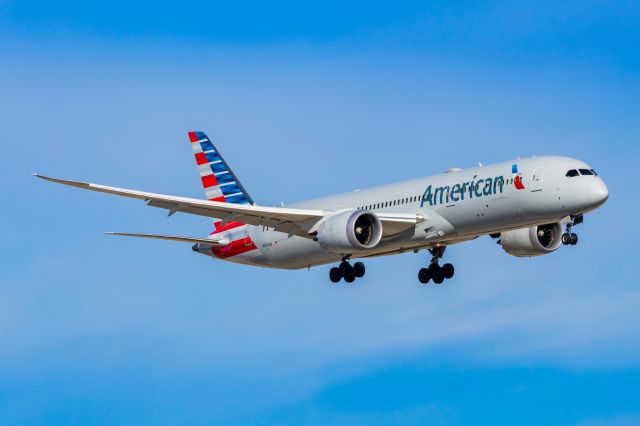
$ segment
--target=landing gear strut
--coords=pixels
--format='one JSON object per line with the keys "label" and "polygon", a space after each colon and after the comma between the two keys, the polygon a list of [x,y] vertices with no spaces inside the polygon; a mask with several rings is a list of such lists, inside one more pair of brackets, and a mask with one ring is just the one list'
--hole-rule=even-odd
{"label": "landing gear strut", "polygon": [[338,283],[343,277],[346,283],[350,283],[354,282],[356,278],[362,278],[365,274],[365,265],[361,262],[357,262],[352,266],[349,262],[349,256],[345,256],[338,267],[334,267],[330,269],[329,275],[330,279],[333,283]]}
{"label": "landing gear strut", "polygon": [[583,221],[583,215],[581,214],[576,216],[572,215],[570,216],[571,220],[566,224],[566,232],[562,235],[561,240],[564,245],[576,245],[578,241],[578,235],[572,232],[572,227],[582,223]]}
{"label": "landing gear strut", "polygon": [[442,266],[439,265],[439,260],[443,257],[446,247],[436,247],[428,251],[432,254],[432,258],[429,267],[420,269],[418,273],[418,279],[423,284],[427,284],[431,279],[436,284],[440,284],[444,282],[444,280],[452,278],[454,274],[454,266],[448,262]]}

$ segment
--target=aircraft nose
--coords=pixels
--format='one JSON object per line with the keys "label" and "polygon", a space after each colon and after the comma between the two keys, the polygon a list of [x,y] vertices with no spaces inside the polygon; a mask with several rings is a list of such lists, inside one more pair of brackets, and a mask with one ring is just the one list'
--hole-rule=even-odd
{"label": "aircraft nose", "polygon": [[589,189],[588,196],[590,202],[595,205],[599,206],[606,202],[609,196],[608,188],[607,187],[601,178],[598,177],[591,185]]}

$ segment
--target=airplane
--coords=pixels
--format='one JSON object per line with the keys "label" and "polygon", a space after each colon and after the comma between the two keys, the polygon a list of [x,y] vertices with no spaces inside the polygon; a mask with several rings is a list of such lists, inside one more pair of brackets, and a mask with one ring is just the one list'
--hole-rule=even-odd
{"label": "airplane", "polygon": [[210,257],[253,266],[283,269],[302,269],[328,264],[338,264],[329,270],[330,281],[351,283],[365,275],[364,258],[427,250],[429,254],[428,264],[418,270],[418,282],[440,284],[454,276],[454,266],[449,263],[439,265],[447,247],[487,235],[495,239],[505,252],[515,257],[529,257],[550,254],[561,246],[577,245],[578,237],[571,228],[583,222],[584,215],[602,206],[609,197],[608,188],[593,167],[579,160],[557,156],[541,156],[464,169],[450,168],[443,174],[365,189],[279,207],[262,206],[256,203],[206,134],[198,131],[187,133],[207,199],[194,199],[35,175],[48,181],[95,191],[144,200],[147,205],[168,210],[169,217],[177,212],[214,218],[214,230],[206,237],[194,237],[115,232],[106,234],[192,243],[193,251]]}

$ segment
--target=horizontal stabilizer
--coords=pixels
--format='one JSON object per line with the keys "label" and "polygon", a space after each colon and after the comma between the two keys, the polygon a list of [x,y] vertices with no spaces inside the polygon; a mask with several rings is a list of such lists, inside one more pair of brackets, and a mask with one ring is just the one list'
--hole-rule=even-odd
{"label": "horizontal stabilizer", "polygon": [[105,235],[112,235],[147,238],[173,241],[190,243],[194,244],[198,244],[210,246],[225,246],[229,244],[228,240],[224,238],[220,239],[215,239],[201,238],[178,236],[161,235],[153,234],[127,233],[115,232],[106,232]]}

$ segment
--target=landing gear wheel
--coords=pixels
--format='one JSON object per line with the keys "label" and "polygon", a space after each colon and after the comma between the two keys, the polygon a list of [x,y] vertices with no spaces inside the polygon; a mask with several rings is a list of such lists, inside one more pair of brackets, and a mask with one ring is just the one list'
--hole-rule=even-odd
{"label": "landing gear wheel", "polygon": [[365,274],[365,265],[361,262],[356,262],[353,266],[354,273],[356,278],[360,278],[364,276]]}
{"label": "landing gear wheel", "polygon": [[419,269],[418,278],[421,284],[427,284],[430,280],[431,279],[431,275],[429,269],[425,268]]}
{"label": "landing gear wheel", "polygon": [[570,235],[570,239],[569,244],[572,245],[576,245],[578,242],[578,235],[574,233],[571,233]]}
{"label": "landing gear wheel", "polygon": [[354,269],[351,265],[347,264],[346,263],[347,267],[345,269],[345,273],[344,278],[345,282],[350,283],[354,282],[356,278],[356,275]]}
{"label": "landing gear wheel", "polygon": [[444,282],[445,277],[442,268],[437,265],[434,266],[436,266],[433,271],[432,274],[432,278],[434,283],[436,284],[440,284]]}
{"label": "landing gear wheel", "polygon": [[445,279],[449,279],[453,277],[454,275],[454,267],[452,264],[448,263],[442,266],[442,271]]}
{"label": "landing gear wheel", "polygon": [[572,232],[572,228],[577,225],[583,223],[583,215],[582,214],[578,215],[571,215],[570,220],[566,225],[566,232],[562,235],[561,240],[563,245],[576,245],[578,242],[578,235]]}
{"label": "landing gear wheel", "polygon": [[350,268],[350,266],[348,262],[344,261],[340,263],[340,264],[338,267],[341,277],[344,277],[348,268]]}
{"label": "landing gear wheel", "polygon": [[420,269],[418,273],[418,278],[421,283],[425,284],[432,280],[436,284],[442,284],[445,280],[453,277],[454,273],[454,267],[452,264],[448,263],[442,266],[439,265],[439,260],[443,257],[446,246],[441,246],[439,245],[429,250],[432,257],[428,267]]}
{"label": "landing gear wheel", "polygon": [[339,269],[340,268],[334,267],[330,269],[329,274],[329,275],[331,282],[336,283],[337,283],[341,280],[342,276]]}

